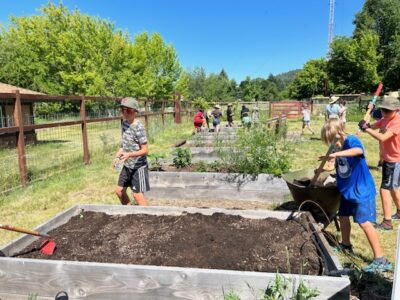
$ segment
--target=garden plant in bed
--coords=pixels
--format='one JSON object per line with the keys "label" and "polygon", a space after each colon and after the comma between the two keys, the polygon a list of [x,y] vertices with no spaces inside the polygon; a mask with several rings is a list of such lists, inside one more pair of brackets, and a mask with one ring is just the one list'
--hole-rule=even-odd
{"label": "garden plant in bed", "polygon": [[291,158],[290,158],[291,148],[281,134],[276,134],[261,127],[257,127],[249,129],[242,129],[237,131],[237,140],[234,147],[225,147],[223,143],[219,143],[217,149],[220,160],[210,163],[202,162],[192,163],[191,153],[189,148],[177,148],[174,152],[173,163],[164,165],[156,164],[157,170],[172,171],[201,172],[212,172],[235,173],[254,175],[265,173],[267,174],[280,175],[289,171]]}

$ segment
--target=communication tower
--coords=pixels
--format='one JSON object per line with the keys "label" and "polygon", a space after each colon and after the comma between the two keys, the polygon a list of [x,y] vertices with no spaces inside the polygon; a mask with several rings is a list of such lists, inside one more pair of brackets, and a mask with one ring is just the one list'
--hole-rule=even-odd
{"label": "communication tower", "polygon": [[330,56],[332,49],[331,50],[331,45],[334,35],[334,14],[335,0],[330,0],[329,3],[329,19],[328,38],[328,56]]}

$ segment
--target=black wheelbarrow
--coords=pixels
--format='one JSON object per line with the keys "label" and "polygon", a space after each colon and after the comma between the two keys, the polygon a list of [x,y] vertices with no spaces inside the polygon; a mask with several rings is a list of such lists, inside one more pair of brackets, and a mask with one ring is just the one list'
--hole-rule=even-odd
{"label": "black wheelbarrow", "polygon": [[330,174],[326,173],[322,173],[315,185],[310,185],[310,180],[314,175],[314,169],[306,169],[284,174],[282,177],[285,181],[290,191],[295,202],[300,205],[302,210],[310,211],[316,221],[325,225],[326,227],[333,219],[334,221],[340,204],[341,195],[335,184],[332,183],[325,186],[322,184]]}

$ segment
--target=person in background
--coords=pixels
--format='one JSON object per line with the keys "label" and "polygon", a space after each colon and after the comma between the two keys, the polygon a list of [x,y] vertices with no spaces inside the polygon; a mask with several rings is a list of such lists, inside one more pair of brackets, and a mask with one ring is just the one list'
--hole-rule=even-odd
{"label": "person in background", "polygon": [[241,120],[244,116],[248,116],[250,111],[249,110],[245,105],[242,105],[242,108],[240,114]]}
{"label": "person in background", "polygon": [[310,127],[311,117],[311,111],[309,108],[307,103],[306,102],[303,106],[302,115],[303,113],[302,126],[302,135],[304,134],[304,130],[307,126],[307,128],[312,134],[315,134],[314,130]]}
{"label": "person in background", "polygon": [[259,110],[257,106],[255,106],[253,107],[252,116],[252,121],[253,125],[257,125],[259,122]]}
{"label": "person in background", "polygon": [[[396,114],[400,107],[400,102],[397,97],[387,96],[377,107],[381,110],[382,118],[375,123],[371,125],[365,120],[359,121],[359,127],[362,131],[366,132],[374,138],[379,141],[380,149],[380,158],[382,162],[382,178],[380,191],[384,216],[382,222],[375,227],[383,231],[389,231],[393,230],[392,220],[400,220],[400,115]],[[392,215],[392,199],[397,209],[396,213]]]}
{"label": "person in background", "polygon": [[346,127],[346,123],[347,121],[346,116],[347,112],[346,101],[342,100],[339,103],[339,117],[343,125],[344,130]]}
{"label": "person in background", "polygon": [[229,127],[233,127],[233,116],[232,103],[228,103],[227,112],[227,119],[228,125]]}
{"label": "person in background", "polygon": [[220,130],[220,126],[222,114],[220,110],[220,106],[215,104],[214,109],[211,114],[212,118],[213,118],[213,122],[214,132],[219,132]]}
{"label": "person in background", "polygon": [[210,116],[210,112],[206,109],[204,109],[204,116],[206,124],[208,130],[210,129],[209,122]]}
{"label": "person in background", "polygon": [[340,108],[338,104],[336,103],[339,99],[340,98],[336,96],[332,96],[331,95],[329,104],[326,106],[325,113],[325,121],[332,118],[339,118],[340,110]]}
{"label": "person in background", "polygon": [[249,115],[250,112],[248,108],[244,105],[242,105],[241,114],[242,125],[245,127],[250,127],[251,125],[251,117]]}
{"label": "person in background", "polygon": [[196,133],[201,132],[201,130],[205,122],[204,111],[203,109],[199,109],[196,113],[193,120],[194,124],[195,130]]}
{"label": "person in background", "polygon": [[338,215],[339,215],[342,242],[338,245],[343,252],[353,252],[353,248],[350,239],[351,225],[349,216],[353,217],[354,222],[358,224],[364,232],[372,249],[374,256],[373,262],[363,268],[363,272],[384,272],[392,270],[392,265],[384,256],[379,241],[378,234],[373,225],[376,220],[376,206],[375,204],[376,192],[374,181],[366,162],[364,145],[355,135],[347,135],[344,130],[342,122],[338,118],[327,119],[321,131],[321,138],[324,143],[328,145],[334,144],[334,151],[329,156],[329,161],[325,164],[324,171],[330,171],[336,168],[336,185],[342,196]]}
{"label": "person in background", "polygon": [[[148,166],[147,159],[148,149],[146,131],[143,125],[136,117],[139,110],[139,104],[135,98],[127,97],[122,99],[120,106],[123,117],[122,132],[122,143],[120,148],[114,157],[123,161],[123,167],[120,173],[117,187],[115,188],[115,192],[123,205],[133,205],[127,193],[127,188],[130,187],[133,193],[133,196],[137,204],[145,207],[148,203],[143,194],[150,189],[148,173]],[[112,162],[115,168],[115,161]]]}

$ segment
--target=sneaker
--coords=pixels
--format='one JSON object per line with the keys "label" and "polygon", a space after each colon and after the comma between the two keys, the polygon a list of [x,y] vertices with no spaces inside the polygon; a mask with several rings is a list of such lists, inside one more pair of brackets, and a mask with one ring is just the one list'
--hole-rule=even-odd
{"label": "sneaker", "polygon": [[393,225],[391,224],[389,224],[383,221],[383,222],[380,223],[375,225],[375,229],[379,230],[380,231],[392,231],[393,229]]}
{"label": "sneaker", "polygon": [[363,271],[369,273],[380,272],[384,272],[392,270],[392,264],[386,260],[384,261],[386,262],[380,262],[376,260],[375,259],[372,263],[363,268]]}
{"label": "sneaker", "polygon": [[353,245],[348,245],[341,243],[338,244],[340,245],[333,247],[333,248],[335,252],[339,252],[348,253],[354,254],[353,247]]}
{"label": "sneaker", "polygon": [[397,212],[391,216],[391,219],[394,220],[400,220],[400,210],[397,210]]}

